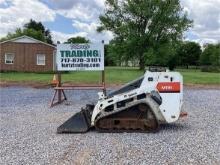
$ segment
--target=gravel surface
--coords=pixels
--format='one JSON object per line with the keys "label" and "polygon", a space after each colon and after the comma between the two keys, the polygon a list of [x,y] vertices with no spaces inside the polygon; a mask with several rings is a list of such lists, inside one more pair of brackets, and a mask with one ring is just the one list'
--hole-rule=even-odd
{"label": "gravel surface", "polygon": [[81,108],[86,102],[95,103],[97,98],[96,91],[83,92],[79,91],[67,91],[67,95],[70,100],[63,105],[59,105],[53,108],[49,108],[49,101],[52,95],[53,89],[39,89],[16,87],[10,87],[6,88],[0,88],[0,164],[57,164],[61,165],[64,164],[131,164],[182,164],[215,165],[220,164],[220,90],[210,89],[184,89],[184,103],[183,110],[188,112],[188,118],[169,125],[162,125],[160,131],[156,133],[98,133],[94,131],[83,134],[56,134],[56,128]]}

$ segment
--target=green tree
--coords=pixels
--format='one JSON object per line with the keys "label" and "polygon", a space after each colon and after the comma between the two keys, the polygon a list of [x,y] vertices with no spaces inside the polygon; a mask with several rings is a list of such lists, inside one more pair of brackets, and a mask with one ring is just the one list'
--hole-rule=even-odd
{"label": "green tree", "polygon": [[177,51],[178,58],[179,64],[187,67],[187,69],[189,65],[197,65],[199,64],[199,60],[202,50],[201,52],[201,47],[198,43],[192,42],[186,41],[188,42],[182,42],[179,47]]}
{"label": "green tree", "polygon": [[116,64],[116,59],[115,61],[114,56],[112,56],[112,54],[108,53],[112,51],[109,51],[109,49],[110,48],[108,44],[106,45],[104,45],[104,51],[105,59],[104,57],[105,62],[105,66],[115,66]]}
{"label": "green tree", "polygon": [[133,59],[135,58],[139,60],[140,69],[144,69],[146,60],[150,60],[145,58],[145,53],[152,49],[154,50],[158,49],[159,45],[170,42],[175,43],[175,41],[182,39],[182,33],[186,30],[192,25],[192,21],[188,19],[186,13],[184,13],[180,5],[180,0],[166,0],[162,1],[158,0],[126,0],[122,1],[114,0],[106,0],[106,10],[104,14],[99,17],[101,23],[97,30],[99,32],[106,30],[112,31],[115,37],[112,46],[118,47],[126,50],[119,50],[123,52],[123,53],[117,55],[127,59]]}
{"label": "green tree", "polygon": [[127,51],[126,53],[126,48],[124,46],[126,45],[123,45],[121,41],[117,41],[117,37],[116,39],[111,40],[108,47],[107,51],[108,55],[108,59],[111,59],[114,63],[116,65],[121,66],[123,62],[127,62],[127,61],[132,59],[130,58],[125,54],[128,53],[126,54],[130,53]]}
{"label": "green tree", "polygon": [[78,36],[77,37],[73,37],[68,39],[65,43],[89,43],[90,41],[84,37]]}
{"label": "green tree", "polygon": [[17,28],[14,33],[8,33],[6,37],[2,38],[1,41],[2,41],[18,37],[25,35],[26,35],[50,44],[53,44],[52,38],[50,30],[45,28],[41,22],[37,22],[31,19],[28,23],[25,24],[23,28]]}
{"label": "green tree", "polygon": [[205,48],[201,55],[200,60],[201,65],[205,65],[220,66],[220,43],[216,44],[208,44]]}
{"label": "green tree", "polygon": [[146,65],[153,65],[168,66],[170,70],[172,70],[176,67],[177,63],[176,49],[176,45],[174,45],[170,43],[163,43],[156,49],[154,49],[152,48],[145,52],[145,58],[150,60],[148,60],[146,61]]}
{"label": "green tree", "polygon": [[36,22],[35,20],[31,19],[29,22],[24,25],[24,28],[27,29],[33,29],[37,31],[42,31],[44,33],[45,32],[45,28],[41,22]]}

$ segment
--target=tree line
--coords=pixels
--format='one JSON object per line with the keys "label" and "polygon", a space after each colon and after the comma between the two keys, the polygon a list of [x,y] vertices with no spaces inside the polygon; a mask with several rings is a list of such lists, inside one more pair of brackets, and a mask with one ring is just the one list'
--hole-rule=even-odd
{"label": "tree line", "polygon": [[[114,0],[106,0],[106,8],[104,13],[99,17],[100,23],[97,29],[97,32],[102,32],[107,30],[113,33],[114,37],[107,46],[105,44],[105,61],[106,65],[125,65],[129,63],[139,66],[140,69],[144,69],[147,65],[156,65],[167,66],[171,69],[173,69],[177,66],[183,66],[187,68],[192,65],[195,66],[207,66],[220,67],[220,44],[208,44],[201,48],[201,46],[197,43],[189,41],[183,41],[183,35],[189,28],[193,26],[193,21],[189,19],[187,14],[180,5],[180,0],[167,0],[163,1],[145,0],[126,0],[122,1]],[[15,33],[9,33],[3,40],[9,39],[23,35],[27,35],[42,41],[53,44],[50,30],[45,28],[41,22],[37,22],[33,20],[29,20],[31,21],[23,26],[25,27],[16,29]],[[86,43],[91,42],[87,39],[79,36],[70,38],[64,43]]]}
{"label": "tree line", "polygon": [[[201,47],[199,43],[194,42],[190,41],[181,41],[176,47],[172,47],[172,46],[168,44],[164,44],[160,46],[157,50],[150,49],[144,54],[145,58],[145,66],[157,65],[161,66],[165,66],[169,67],[172,71],[175,67],[180,66],[188,69],[190,65],[191,66],[194,66],[198,68],[200,66],[204,67],[213,66],[216,70],[216,68],[220,67],[220,43],[216,44],[207,44],[202,46],[204,47]],[[134,62],[130,65],[136,66],[139,66],[138,61],[135,57],[133,58],[124,58],[123,60],[123,56],[118,56],[118,49],[114,50],[114,49],[110,42],[110,44],[106,46],[107,51],[106,52],[108,53],[105,53],[106,65],[128,65],[129,62]],[[113,49],[113,50],[109,50],[109,49]]]}

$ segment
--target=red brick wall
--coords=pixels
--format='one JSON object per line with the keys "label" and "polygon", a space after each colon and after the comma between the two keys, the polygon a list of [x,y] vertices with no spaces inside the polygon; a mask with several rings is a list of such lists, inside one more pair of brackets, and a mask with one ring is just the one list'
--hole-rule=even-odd
{"label": "red brick wall", "polygon": [[[55,49],[56,48],[40,43],[22,43],[6,42],[8,43],[4,43],[0,44],[0,70],[3,71],[16,71],[33,72],[37,72],[52,71],[53,69],[53,53]],[[14,64],[5,64],[5,53],[14,53]],[[45,65],[37,65],[37,54],[45,54]]]}

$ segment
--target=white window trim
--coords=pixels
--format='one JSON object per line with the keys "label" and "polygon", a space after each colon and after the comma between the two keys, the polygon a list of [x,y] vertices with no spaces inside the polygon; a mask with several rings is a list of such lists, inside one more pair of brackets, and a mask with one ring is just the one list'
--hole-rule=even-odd
{"label": "white window trim", "polygon": [[[5,53],[5,64],[9,65],[13,65],[14,63],[15,54],[13,53]],[[8,56],[6,55],[13,55],[13,63],[6,63],[6,61],[8,61],[6,57]]]}
{"label": "white window trim", "polygon": [[[46,58],[45,54],[37,54],[37,65],[45,66],[46,62]],[[38,61],[39,56],[44,56],[44,64],[39,63],[39,59]]]}

